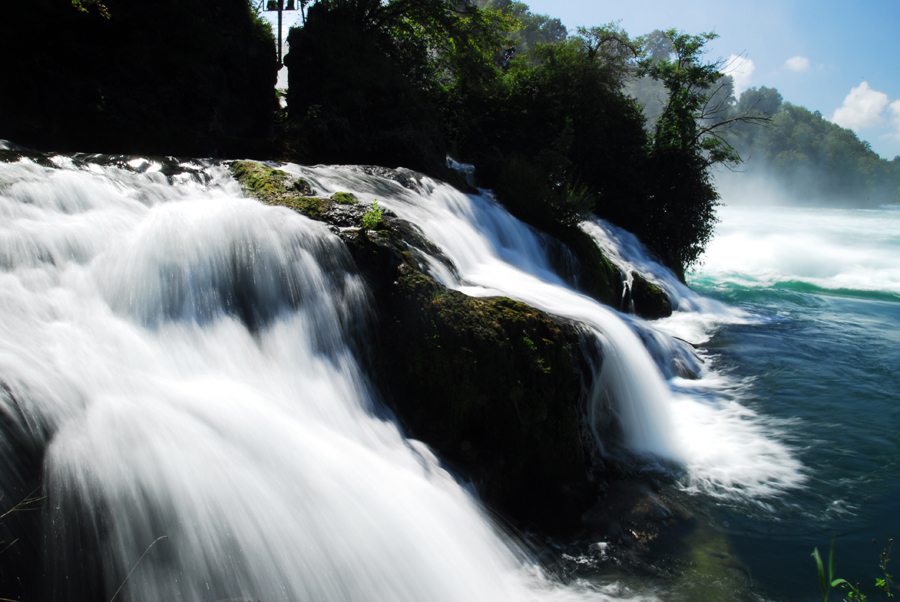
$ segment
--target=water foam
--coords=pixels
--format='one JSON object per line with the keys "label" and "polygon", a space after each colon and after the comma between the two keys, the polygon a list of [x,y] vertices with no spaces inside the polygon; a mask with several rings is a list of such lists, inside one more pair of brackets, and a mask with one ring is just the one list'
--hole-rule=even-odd
{"label": "water foam", "polygon": [[[603,348],[604,364],[591,409],[595,422],[608,420],[611,415],[621,423],[627,448],[638,454],[681,464],[686,488],[742,498],[762,498],[803,483],[802,467],[786,446],[770,435],[766,422],[735,401],[733,382],[706,365],[688,346],[669,335],[706,342],[719,324],[752,321],[752,316],[694,293],[653,260],[633,236],[599,221],[582,225],[620,265],[648,274],[678,301],[674,317],[651,323],[616,312],[569,288],[552,269],[539,235],[501,208],[487,193],[469,196],[426,178],[405,178],[403,184],[374,177],[357,170],[289,167],[328,192],[350,189],[366,202],[378,197],[379,202],[415,224],[457,264],[459,278],[445,270],[435,270],[435,276],[448,286],[476,296],[504,295],[587,325]],[[702,378],[696,382],[678,379],[672,362],[679,357]]]}
{"label": "water foam", "polygon": [[239,598],[270,600],[544,600],[609,599],[602,591],[554,584],[511,542],[498,534],[479,506],[422,444],[404,438],[394,423],[378,417],[372,391],[345,342],[353,325],[365,319],[365,290],[348,266],[342,247],[326,228],[294,213],[240,198],[234,181],[215,169],[211,186],[190,176],[174,185],[159,173],[139,174],[112,167],[50,169],[24,162],[0,165],[1,240],[0,307],[8,318],[0,323],[0,374],[6,389],[0,397],[5,415],[23,415],[22,436],[38,437],[26,424],[44,423],[45,550],[39,599],[110,597],[149,544],[161,536],[119,594],[133,599],[194,601]]}
{"label": "water foam", "polygon": [[827,290],[878,291],[900,294],[900,240],[896,234],[900,225],[900,212],[888,210],[804,209],[785,207],[767,207],[765,211],[746,207],[722,207],[720,211],[722,222],[707,250],[698,276],[748,287],[770,287],[779,283],[804,282]]}

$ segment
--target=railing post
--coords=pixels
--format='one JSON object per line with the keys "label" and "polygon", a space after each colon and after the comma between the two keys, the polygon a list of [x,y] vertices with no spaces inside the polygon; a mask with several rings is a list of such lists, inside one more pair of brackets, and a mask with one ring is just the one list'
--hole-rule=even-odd
{"label": "railing post", "polygon": [[279,70],[282,66],[282,16],[283,4],[284,0],[277,0],[278,4],[278,60]]}

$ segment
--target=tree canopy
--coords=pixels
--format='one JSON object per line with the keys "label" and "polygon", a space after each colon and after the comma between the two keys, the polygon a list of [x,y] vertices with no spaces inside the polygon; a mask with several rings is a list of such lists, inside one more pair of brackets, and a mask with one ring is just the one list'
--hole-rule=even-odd
{"label": "tree canopy", "polygon": [[[476,6],[457,0],[322,0],[310,8],[306,24],[290,33],[288,110],[293,130],[291,141],[300,160],[401,165],[440,175],[446,153],[475,165],[480,185],[494,189],[499,199],[518,217],[559,235],[573,232],[578,222],[594,213],[635,232],[678,272],[697,260],[711,232],[717,195],[707,170],[711,164],[737,159],[711,123],[701,123],[709,97],[723,90],[717,65],[701,62],[700,53],[713,34],[689,35],[673,31],[634,40],[616,22],[569,32],[559,20],[531,13],[526,4],[506,0],[478,0]],[[626,84],[642,73],[661,81],[668,91],[655,127],[647,131],[639,103],[625,92]],[[500,69],[500,57],[509,44],[516,47],[515,57]]]}
{"label": "tree canopy", "polygon": [[784,101],[780,93],[774,88],[759,87],[745,91],[733,109],[734,113],[749,110],[772,117],[771,128],[749,128],[737,123],[728,133],[728,140],[741,155],[749,159],[747,169],[752,172],[762,172],[799,200],[866,206],[900,202],[900,156],[889,161],[878,156],[867,142],[860,140],[854,132],[826,120],[821,113]]}

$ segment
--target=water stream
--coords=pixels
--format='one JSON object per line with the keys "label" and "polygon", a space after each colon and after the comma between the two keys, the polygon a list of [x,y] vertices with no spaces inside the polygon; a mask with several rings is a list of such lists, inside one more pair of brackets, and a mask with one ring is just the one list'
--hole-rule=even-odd
{"label": "water stream", "polygon": [[[0,412],[3,428],[3,500],[15,500],[39,475],[44,485],[36,599],[109,599],[150,544],[159,538],[118,595],[132,600],[565,600],[667,597],[663,589],[600,574],[563,580],[543,569],[533,550],[497,527],[467,485],[445,469],[425,445],[402,435],[364,371],[351,341],[371,319],[369,294],[341,242],[327,227],[290,211],[246,199],[224,166],[61,156],[0,163]],[[489,194],[469,195],[412,173],[287,165],[285,169],[310,180],[322,195],[344,190],[378,203],[414,224],[454,263],[456,274],[435,259],[430,274],[449,287],[474,296],[505,295],[580,323],[596,340],[605,358],[591,405],[594,421],[618,420],[625,438],[620,458],[708,508],[726,508],[736,516],[757,516],[808,490],[812,474],[789,416],[754,401],[759,389],[752,370],[740,370],[721,347],[722,333],[751,332],[773,320],[752,303],[734,302],[712,258],[689,290],[650,258],[633,237],[599,221],[582,226],[626,272],[634,268],[667,290],[677,306],[673,317],[651,323],[611,310],[569,287],[553,269],[543,237],[508,214]],[[698,378],[680,376],[688,367]]]}

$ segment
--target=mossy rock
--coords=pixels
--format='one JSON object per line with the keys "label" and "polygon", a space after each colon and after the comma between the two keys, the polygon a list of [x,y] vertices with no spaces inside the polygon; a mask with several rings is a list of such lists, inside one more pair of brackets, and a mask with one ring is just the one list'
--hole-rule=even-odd
{"label": "mossy rock", "polygon": [[[594,375],[576,326],[505,297],[473,298],[447,288],[425,275],[431,257],[441,259],[451,272],[456,269],[412,224],[385,214],[375,231],[344,229],[339,232],[373,296],[377,347],[369,357],[369,367],[390,405],[411,436],[428,443],[451,468],[474,482],[487,505],[521,526],[554,532],[578,529],[581,515],[593,502],[591,475],[593,458],[585,442],[584,384]],[[331,199],[303,197],[294,192],[294,179],[286,172],[249,162],[235,162],[230,167],[250,195],[332,224],[343,211],[365,212],[365,206],[340,204]],[[368,343],[361,339],[358,347],[364,349]]]}
{"label": "mossy rock", "polygon": [[574,325],[506,297],[474,298],[447,288],[423,273],[426,266],[398,228],[391,227],[377,232],[348,231],[341,234],[376,299],[379,343],[372,367],[387,401],[411,436],[428,443],[450,467],[475,483],[485,504],[522,526],[553,532],[579,527],[581,512],[590,506],[592,486],[589,480],[593,459],[585,444],[583,382],[589,382],[593,373],[585,358],[581,334]]}
{"label": "mossy rock", "polygon": [[650,320],[672,316],[672,304],[667,294],[658,286],[649,282],[636,272],[632,272],[631,297],[634,313],[642,318]]}
{"label": "mossy rock", "polygon": [[229,164],[231,172],[240,183],[246,193],[269,205],[285,206],[315,220],[322,221],[338,227],[360,227],[365,211],[355,203],[346,203],[347,197],[353,197],[348,193],[336,193],[329,199],[311,196],[313,189],[309,182],[302,178],[298,178],[284,171],[250,161],[234,161]]}
{"label": "mossy rock", "polygon": [[568,266],[557,266],[561,273],[573,272],[569,276],[572,285],[580,291],[609,306],[618,307],[620,295],[616,287],[618,280],[615,270],[591,236],[578,227],[568,229],[561,233],[559,239],[569,250],[575,260],[574,270]]}
{"label": "mossy rock", "polygon": [[336,192],[331,195],[330,199],[335,202],[340,204],[351,205],[355,205],[359,202],[355,195],[347,192]]}
{"label": "mossy rock", "polygon": [[312,194],[312,188],[307,180],[300,178],[296,178],[287,172],[250,161],[232,161],[229,166],[232,173],[241,184],[247,193],[267,203],[272,203],[284,196],[307,196]]}

